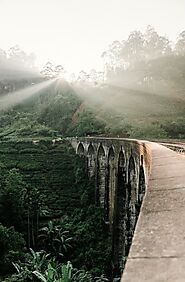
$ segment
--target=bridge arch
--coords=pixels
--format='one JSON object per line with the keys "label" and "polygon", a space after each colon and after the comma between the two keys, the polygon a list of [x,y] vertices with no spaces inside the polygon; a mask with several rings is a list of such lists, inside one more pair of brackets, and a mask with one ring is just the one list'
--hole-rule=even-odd
{"label": "bridge arch", "polygon": [[95,174],[96,160],[95,153],[95,149],[93,145],[91,144],[93,143],[90,143],[87,149],[87,153],[88,167],[88,174],[90,178],[94,176]]}
{"label": "bridge arch", "polygon": [[77,146],[77,151],[76,149],[77,154],[81,156],[85,155],[85,149],[82,143],[80,142]]}
{"label": "bridge arch", "polygon": [[105,157],[105,150],[102,144],[100,144],[98,148],[97,154],[97,158]]}
{"label": "bridge arch", "polygon": [[94,155],[95,153],[95,149],[93,145],[91,144],[93,143],[90,143],[87,150],[87,154],[90,155]]}
{"label": "bridge arch", "polygon": [[115,151],[112,145],[109,149],[108,154],[108,159],[114,159],[115,157]]}

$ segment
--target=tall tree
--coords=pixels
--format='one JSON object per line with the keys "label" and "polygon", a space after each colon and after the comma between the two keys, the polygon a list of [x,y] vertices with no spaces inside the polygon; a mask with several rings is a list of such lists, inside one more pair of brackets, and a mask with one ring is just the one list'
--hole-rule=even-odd
{"label": "tall tree", "polygon": [[121,53],[122,56],[126,62],[133,63],[137,61],[139,61],[143,59],[144,46],[144,41],[143,34],[139,31],[134,31],[132,32],[131,32],[127,40],[127,41],[124,42],[123,47]]}
{"label": "tall tree", "polygon": [[163,36],[161,36],[157,33],[153,27],[149,26],[148,26],[145,32],[144,37],[144,50],[146,59],[154,59],[164,55],[169,55],[172,51],[170,44],[170,42],[167,37]]}
{"label": "tall tree", "polygon": [[28,54],[24,51],[17,45],[16,45],[12,47],[11,47],[8,52],[8,56],[9,64],[11,68],[21,69],[32,70],[35,68],[35,56],[33,53],[29,54]]}
{"label": "tall tree", "polygon": [[182,55],[185,56],[185,30],[182,32],[181,32],[177,39],[176,45],[175,46],[175,50],[178,55]]}

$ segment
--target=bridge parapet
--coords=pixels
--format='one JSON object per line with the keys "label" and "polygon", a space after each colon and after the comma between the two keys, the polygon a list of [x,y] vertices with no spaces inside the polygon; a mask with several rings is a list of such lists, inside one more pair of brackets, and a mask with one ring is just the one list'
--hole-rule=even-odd
{"label": "bridge parapet", "polygon": [[149,180],[148,185],[144,199],[139,216],[132,243],[124,272],[121,281],[124,282],[154,282],[161,282],[165,281],[174,282],[181,282],[185,281],[185,226],[184,222],[185,214],[185,159],[183,155],[182,156],[171,150],[155,143],[149,143],[151,149],[152,157],[152,161],[151,174]]}
{"label": "bridge parapet", "polygon": [[99,147],[102,146],[104,150],[105,154],[105,156],[108,160],[108,155],[111,148],[113,149],[116,158],[116,162],[118,159],[120,151],[122,151],[125,157],[126,165],[128,167],[130,157],[133,156],[134,158],[135,165],[137,166],[141,165],[141,161],[144,167],[146,184],[147,184],[149,173],[150,175],[151,165],[151,158],[150,145],[149,147],[150,142],[146,141],[141,141],[133,139],[119,138],[92,137],[78,137],[74,138],[68,138],[76,152],[77,153],[83,155],[87,157],[89,154],[88,148],[93,148],[93,154],[97,159],[97,155]]}

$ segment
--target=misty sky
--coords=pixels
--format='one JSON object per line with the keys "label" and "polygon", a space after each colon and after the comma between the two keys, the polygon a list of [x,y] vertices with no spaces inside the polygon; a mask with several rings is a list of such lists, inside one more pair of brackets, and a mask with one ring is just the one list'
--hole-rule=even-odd
{"label": "misty sky", "polygon": [[0,0],[0,48],[7,49],[17,43],[21,48],[28,52],[34,52],[37,56],[37,62],[40,66],[49,60],[56,64],[61,64],[70,71],[88,70],[92,68],[100,69],[102,67],[101,54],[112,41],[126,39],[130,31],[137,30],[143,31],[147,25],[151,25],[155,27],[157,31],[163,35],[167,35],[173,41],[181,31],[185,29],[185,0]]}

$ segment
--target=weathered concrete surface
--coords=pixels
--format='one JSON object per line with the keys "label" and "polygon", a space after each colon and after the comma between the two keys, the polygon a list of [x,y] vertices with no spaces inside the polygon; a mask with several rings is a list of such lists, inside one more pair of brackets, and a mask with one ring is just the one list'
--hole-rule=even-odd
{"label": "weathered concrete surface", "polygon": [[124,282],[142,282],[146,281],[151,282],[185,282],[185,160],[184,156],[179,155],[169,149],[155,143],[148,143],[151,149],[152,159],[152,163],[151,174],[141,210],[126,265],[121,281]]}

